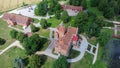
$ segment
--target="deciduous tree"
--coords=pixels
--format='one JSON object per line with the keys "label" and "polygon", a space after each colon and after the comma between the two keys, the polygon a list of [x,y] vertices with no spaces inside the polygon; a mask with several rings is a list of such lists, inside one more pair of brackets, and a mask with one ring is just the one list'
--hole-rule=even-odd
{"label": "deciduous tree", "polygon": [[29,58],[29,63],[27,67],[30,68],[40,68],[42,65],[42,60],[41,56],[35,55],[31,55]]}
{"label": "deciduous tree", "polygon": [[70,21],[70,18],[67,12],[68,11],[63,11],[62,15],[61,16],[61,20],[65,23],[66,23]]}
{"label": "deciduous tree", "polygon": [[87,1],[86,0],[82,0],[81,5],[85,10],[87,7]]}
{"label": "deciduous tree", "polygon": [[10,32],[10,36],[14,39],[18,38],[17,37],[18,31],[14,30],[11,30]]}
{"label": "deciduous tree", "polygon": [[41,16],[45,16],[48,10],[48,6],[46,1],[43,1],[39,3],[38,2],[37,6],[34,11],[35,11],[35,15]]}
{"label": "deciduous tree", "polygon": [[44,30],[45,29],[48,27],[48,23],[46,19],[41,19],[40,24]]}
{"label": "deciduous tree", "polygon": [[53,68],[68,68],[69,65],[65,56],[60,56],[55,62],[54,61]]}
{"label": "deciduous tree", "polygon": [[32,32],[36,32],[39,31],[39,28],[34,26],[32,23],[31,26],[30,24],[31,30]]}
{"label": "deciduous tree", "polygon": [[26,38],[25,38],[23,42],[23,46],[25,47],[26,51],[27,54],[30,55],[34,53],[42,47],[44,40],[43,42],[41,36],[40,38],[38,34],[35,34],[30,37]]}
{"label": "deciduous tree", "polygon": [[2,45],[7,41],[1,38],[0,39],[0,45]]}

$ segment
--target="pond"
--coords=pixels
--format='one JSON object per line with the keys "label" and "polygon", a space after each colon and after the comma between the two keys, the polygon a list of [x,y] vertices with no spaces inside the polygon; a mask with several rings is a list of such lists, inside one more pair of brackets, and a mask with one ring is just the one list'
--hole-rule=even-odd
{"label": "pond", "polygon": [[113,56],[110,62],[110,67],[108,68],[120,68],[120,40],[113,40],[113,48],[114,52],[113,50]]}

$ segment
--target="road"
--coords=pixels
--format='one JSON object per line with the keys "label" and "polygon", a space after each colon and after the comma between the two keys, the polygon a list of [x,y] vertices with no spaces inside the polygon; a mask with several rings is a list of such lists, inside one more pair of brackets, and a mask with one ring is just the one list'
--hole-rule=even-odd
{"label": "road", "polygon": [[53,58],[57,59],[59,56],[58,55],[54,55],[52,52],[56,45],[56,40],[54,39],[52,39],[51,42],[48,47],[45,51],[45,55],[46,55]]}
{"label": "road", "polygon": [[76,62],[82,59],[83,58],[88,46],[88,43],[86,38],[82,35],[79,35],[82,37],[82,41],[80,45],[80,46],[79,50],[78,48],[74,48],[72,49],[80,51],[80,55],[75,58],[71,59],[67,59],[67,61],[71,63],[72,62]]}

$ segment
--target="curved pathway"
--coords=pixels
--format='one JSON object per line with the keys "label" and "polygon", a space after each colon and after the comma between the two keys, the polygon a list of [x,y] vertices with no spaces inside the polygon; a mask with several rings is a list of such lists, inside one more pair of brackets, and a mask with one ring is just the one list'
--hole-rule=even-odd
{"label": "curved pathway", "polygon": [[88,46],[88,43],[86,38],[82,35],[80,35],[82,38],[83,39],[80,46],[80,49],[73,48],[75,49],[73,50],[79,50],[80,51],[80,55],[78,57],[71,59],[67,59],[67,61],[71,63],[72,62],[76,62],[82,59],[83,58]]}
{"label": "curved pathway", "polygon": [[20,42],[16,40],[15,42],[14,42],[6,48],[3,50],[1,50],[0,55],[2,54],[12,47],[16,47],[15,46],[20,48],[24,50],[24,49],[20,44]]}

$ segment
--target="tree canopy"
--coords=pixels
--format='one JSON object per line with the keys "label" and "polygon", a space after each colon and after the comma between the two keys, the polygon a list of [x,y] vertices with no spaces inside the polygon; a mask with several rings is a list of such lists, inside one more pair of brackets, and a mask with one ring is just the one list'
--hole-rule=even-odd
{"label": "tree canopy", "polygon": [[63,11],[61,17],[61,21],[62,19],[63,23],[68,23],[70,20],[70,18],[67,11]]}
{"label": "tree canopy", "polygon": [[120,6],[119,3],[120,5],[120,0],[91,0],[91,5],[92,7],[96,7],[101,11],[103,12],[104,17],[110,19],[115,19],[113,18],[120,15],[120,8],[119,10]]}
{"label": "tree canopy", "polygon": [[68,68],[69,66],[69,65],[67,61],[66,57],[61,55],[54,63],[53,66],[53,68]]}
{"label": "tree canopy", "polygon": [[81,5],[81,1],[83,0],[69,0],[69,3],[70,5],[79,6]]}
{"label": "tree canopy", "polygon": [[17,34],[17,38],[16,39],[20,41],[22,44],[23,41],[26,37],[24,33],[20,32]]}
{"label": "tree canopy", "polygon": [[106,43],[107,45],[107,43],[111,37],[112,36],[109,32],[108,30],[108,32],[102,31],[102,33],[101,31],[97,40],[100,44],[101,46],[105,46]]}
{"label": "tree canopy", "polygon": [[24,39],[23,42],[23,46],[25,47],[26,51],[27,54],[30,55],[34,53],[42,47],[44,41],[43,41],[41,37],[40,38],[38,34],[35,34],[30,37]]}
{"label": "tree canopy", "polygon": [[85,12],[79,12],[75,19],[75,21],[74,26],[75,26],[79,28],[79,31],[77,32],[81,33],[85,31],[88,20],[88,14]]}
{"label": "tree canopy", "polygon": [[35,55],[31,55],[29,58],[29,63],[27,67],[30,68],[40,68],[42,65],[42,60],[41,56]]}
{"label": "tree canopy", "polygon": [[14,63],[15,68],[25,68],[25,65],[23,60],[20,56],[19,58],[15,58]]}
{"label": "tree canopy", "polygon": [[32,32],[36,32],[39,31],[39,28],[35,26],[32,24],[30,25],[31,29]]}
{"label": "tree canopy", "polygon": [[48,27],[48,23],[46,19],[41,19],[40,24],[44,30],[45,29]]}
{"label": "tree canopy", "polygon": [[11,30],[10,32],[10,36],[14,39],[16,39],[18,34],[18,31],[14,30]]}
{"label": "tree canopy", "polygon": [[41,1],[43,2],[38,3],[37,6],[34,11],[35,11],[35,15],[40,16],[45,16],[48,10],[48,6],[46,1]]}

